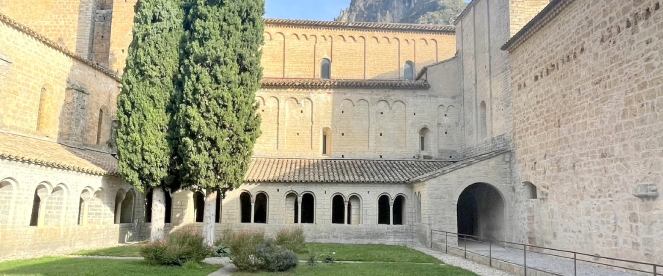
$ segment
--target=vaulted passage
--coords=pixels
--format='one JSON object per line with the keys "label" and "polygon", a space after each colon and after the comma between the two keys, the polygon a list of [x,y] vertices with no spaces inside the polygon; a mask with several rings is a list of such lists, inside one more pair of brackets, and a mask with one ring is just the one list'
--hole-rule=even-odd
{"label": "vaulted passage", "polygon": [[467,235],[475,236],[484,239],[499,240],[503,240],[504,201],[498,190],[490,184],[482,183],[477,183],[469,186],[463,191],[459,197],[457,207],[457,215],[458,233]]}
{"label": "vaulted passage", "polygon": [[315,219],[315,200],[313,195],[307,193],[302,196],[301,216],[301,223],[314,223]]}
{"label": "vaulted passage", "polygon": [[344,224],[345,222],[345,217],[344,215],[345,211],[344,200],[342,196],[340,195],[335,195],[332,200],[332,223],[337,224]]}

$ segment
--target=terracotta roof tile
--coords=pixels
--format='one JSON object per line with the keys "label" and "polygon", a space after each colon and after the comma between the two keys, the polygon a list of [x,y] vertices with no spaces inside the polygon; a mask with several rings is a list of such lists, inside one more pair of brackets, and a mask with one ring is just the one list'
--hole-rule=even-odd
{"label": "terracotta roof tile", "polygon": [[401,31],[433,32],[454,33],[455,31],[455,27],[450,25],[417,24],[393,23],[360,22],[321,21],[303,20],[281,19],[266,19],[265,22],[268,25],[295,26],[300,27],[318,27],[335,28],[358,29],[373,29],[378,30]]}
{"label": "terracotta roof tile", "polygon": [[377,89],[387,89],[420,90],[429,89],[430,87],[429,83],[424,80],[411,81],[399,80],[345,80],[339,79],[335,80],[311,79],[300,79],[278,78],[264,78],[262,81],[262,88],[289,88],[312,89],[354,88]]}
{"label": "terracotta roof tile", "polygon": [[442,161],[388,160],[342,159],[297,159],[267,158],[253,158],[245,178],[245,182],[250,183],[405,183],[413,179],[436,171],[452,164],[452,162]]}
{"label": "terracotta roof tile", "polygon": [[79,172],[95,175],[112,175],[117,174],[117,160],[109,153],[88,149],[64,145],[56,142],[20,135],[0,132],[0,159],[4,159],[14,161]]}

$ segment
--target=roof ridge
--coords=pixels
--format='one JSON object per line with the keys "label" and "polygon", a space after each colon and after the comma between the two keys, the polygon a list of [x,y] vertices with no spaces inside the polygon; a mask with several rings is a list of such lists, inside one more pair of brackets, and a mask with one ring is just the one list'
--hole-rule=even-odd
{"label": "roof ridge", "polygon": [[371,22],[354,22],[332,21],[298,19],[268,18],[263,21],[267,24],[282,25],[314,26],[323,27],[359,28],[365,29],[394,30],[432,32],[442,32],[446,33],[455,32],[455,26],[451,25],[422,24],[404,23],[393,23]]}

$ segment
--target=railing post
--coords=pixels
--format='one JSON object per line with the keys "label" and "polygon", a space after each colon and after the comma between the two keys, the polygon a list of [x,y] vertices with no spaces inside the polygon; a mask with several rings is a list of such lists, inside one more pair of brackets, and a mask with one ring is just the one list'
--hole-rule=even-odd
{"label": "railing post", "polygon": [[573,260],[574,276],[578,275],[577,274],[577,254],[575,251],[573,254]]}
{"label": "railing post", "polygon": [[526,244],[522,245],[524,246],[524,276],[527,276],[527,254],[525,253],[527,253],[526,249],[527,251],[527,246]]}
{"label": "railing post", "polygon": [[445,231],[445,253],[449,254],[448,253],[448,232]]}
{"label": "railing post", "polygon": [[492,267],[492,241],[489,241],[489,266]]}

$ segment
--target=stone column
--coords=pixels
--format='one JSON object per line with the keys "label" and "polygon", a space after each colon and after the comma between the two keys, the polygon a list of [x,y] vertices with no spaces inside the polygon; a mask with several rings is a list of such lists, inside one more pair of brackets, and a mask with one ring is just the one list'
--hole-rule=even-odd
{"label": "stone column", "polygon": [[152,193],[152,203],[151,207],[152,211],[152,218],[150,226],[150,240],[154,242],[164,239],[165,217],[165,194],[164,190],[160,187],[154,187]]}
{"label": "stone column", "polygon": [[298,195],[296,200],[297,200],[298,211],[297,218],[297,223],[300,224],[301,224],[302,220],[302,196],[300,195]]}
{"label": "stone column", "polygon": [[345,224],[350,224],[350,216],[348,215],[349,211],[348,207],[348,202],[346,199],[344,202],[344,210]]}
{"label": "stone column", "polygon": [[253,197],[251,200],[251,215],[250,222],[253,223],[254,223],[255,207],[255,200]]}
{"label": "stone column", "polygon": [[389,217],[390,221],[389,225],[393,225],[393,208],[394,202],[392,201],[390,201],[389,213]]}

